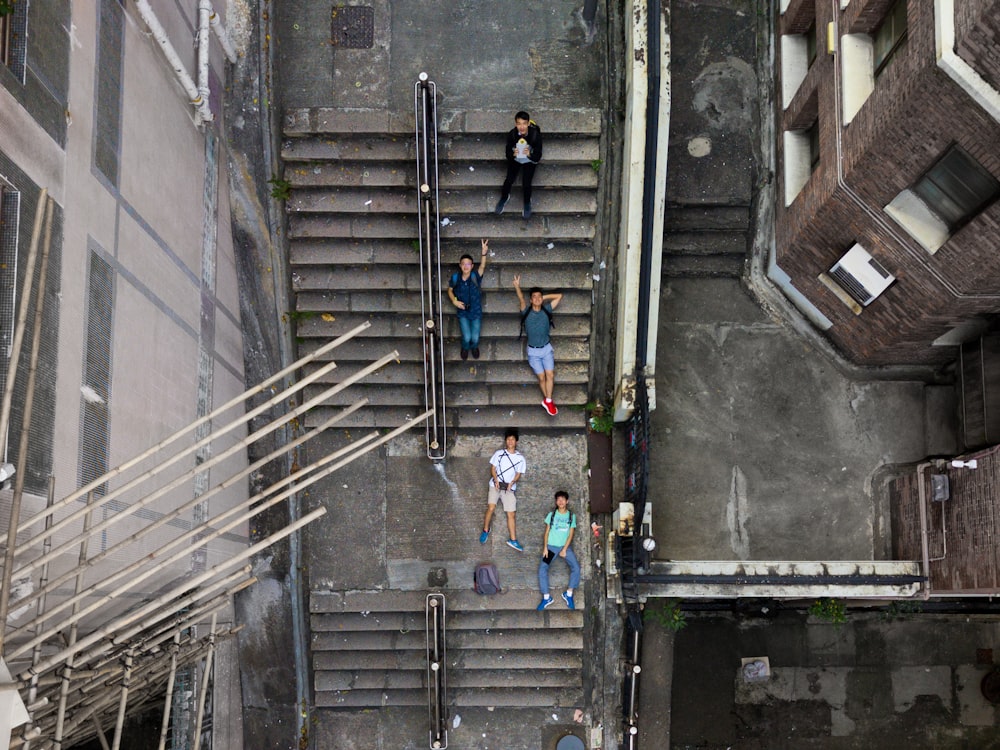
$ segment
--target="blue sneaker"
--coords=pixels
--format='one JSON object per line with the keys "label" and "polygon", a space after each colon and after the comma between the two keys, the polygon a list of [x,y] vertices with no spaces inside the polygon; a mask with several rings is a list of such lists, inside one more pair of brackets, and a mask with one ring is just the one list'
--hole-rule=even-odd
{"label": "blue sneaker", "polygon": [[480,544],[485,544],[489,536],[490,531],[486,530],[482,531],[479,538]]}
{"label": "blue sneaker", "polygon": [[575,606],[574,597],[566,592],[563,592],[562,597],[570,610],[574,610]]}
{"label": "blue sneaker", "polygon": [[550,606],[554,603],[554,599],[549,596],[543,596],[539,604],[536,609],[540,611]]}
{"label": "blue sneaker", "polygon": [[507,540],[507,545],[519,552],[523,552],[524,550],[523,546],[516,540],[512,539]]}

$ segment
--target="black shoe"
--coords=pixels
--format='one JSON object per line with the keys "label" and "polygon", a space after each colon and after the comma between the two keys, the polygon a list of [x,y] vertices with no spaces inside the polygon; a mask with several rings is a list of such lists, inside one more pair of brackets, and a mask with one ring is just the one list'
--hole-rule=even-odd
{"label": "black shoe", "polygon": [[469,355],[469,350],[463,348],[461,351],[461,359],[463,360],[467,360]]}
{"label": "black shoe", "polygon": [[480,351],[478,347],[474,347],[471,351],[472,351],[472,355],[474,359],[478,360],[480,357]]}
{"label": "black shoe", "polygon": [[523,209],[522,216],[525,219],[530,219],[532,215],[532,207],[530,202],[526,202]]}
{"label": "black shoe", "polygon": [[499,200],[493,212],[498,215],[502,214],[507,203],[509,199],[509,196]]}

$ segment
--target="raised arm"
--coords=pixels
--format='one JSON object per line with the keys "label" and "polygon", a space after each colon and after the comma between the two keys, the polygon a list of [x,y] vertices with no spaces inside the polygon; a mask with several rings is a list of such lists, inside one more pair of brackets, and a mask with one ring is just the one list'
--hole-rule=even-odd
{"label": "raised arm", "polygon": [[558,305],[561,301],[563,297],[563,293],[551,293],[549,294],[543,295],[543,303],[548,302],[550,303],[550,307],[554,310]]}
{"label": "raised arm", "polygon": [[481,258],[481,262],[478,271],[481,278],[485,271],[487,265],[488,247],[488,239],[482,239],[481,242],[482,249]]}
{"label": "raised arm", "polygon": [[513,286],[517,295],[519,302],[519,309],[523,311],[527,305],[523,296],[520,286],[520,274],[518,274],[513,277]]}

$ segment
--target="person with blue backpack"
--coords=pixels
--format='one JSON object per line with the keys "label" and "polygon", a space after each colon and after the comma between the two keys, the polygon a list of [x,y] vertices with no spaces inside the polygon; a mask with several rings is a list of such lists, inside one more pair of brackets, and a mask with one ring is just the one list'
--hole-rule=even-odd
{"label": "person with blue backpack", "polygon": [[461,360],[467,360],[470,352],[475,360],[480,358],[479,341],[482,318],[482,294],[481,287],[483,275],[486,269],[488,253],[488,239],[481,239],[481,260],[478,269],[474,269],[474,260],[468,253],[461,257],[459,265],[460,271],[453,274],[449,282],[448,294],[452,303],[457,309],[457,315],[461,331]]}
{"label": "person with blue backpack", "polygon": [[560,557],[565,560],[570,570],[570,576],[567,588],[562,597],[570,610],[575,609],[574,592],[580,582],[581,569],[571,546],[576,526],[576,516],[568,506],[568,492],[559,489],[554,496],[555,507],[545,516],[545,532],[543,537],[542,554],[538,572],[539,585],[542,597],[537,608],[540,612],[555,602],[549,594],[549,568],[552,561]]}

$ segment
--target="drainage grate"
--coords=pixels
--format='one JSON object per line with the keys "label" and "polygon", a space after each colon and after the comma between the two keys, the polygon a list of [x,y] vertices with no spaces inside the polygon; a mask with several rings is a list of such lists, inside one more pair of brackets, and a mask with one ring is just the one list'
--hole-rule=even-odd
{"label": "drainage grate", "polygon": [[370,6],[334,6],[332,10],[331,41],[332,46],[347,49],[369,49],[373,47],[374,25],[374,9]]}

